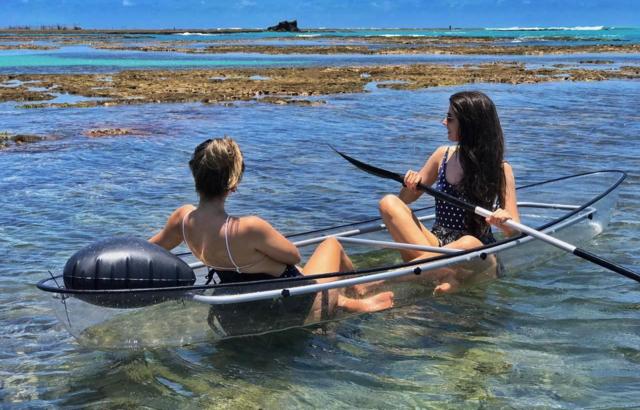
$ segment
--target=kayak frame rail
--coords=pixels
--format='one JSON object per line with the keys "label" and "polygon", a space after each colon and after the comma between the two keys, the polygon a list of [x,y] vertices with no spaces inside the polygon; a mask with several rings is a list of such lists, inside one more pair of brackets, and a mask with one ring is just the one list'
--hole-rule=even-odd
{"label": "kayak frame rail", "polygon": [[407,243],[362,239],[346,237],[337,237],[335,238],[341,242],[365,245],[371,245],[382,248],[397,249],[417,250],[437,253],[446,254],[455,254],[460,252],[460,249],[419,245]]}
{"label": "kayak frame rail", "polygon": [[[478,258],[484,259],[489,255],[524,244],[537,239],[532,236],[525,235],[517,239],[493,246],[489,248],[483,248],[476,251],[458,251],[461,255],[452,255],[444,258],[440,256],[435,260],[427,260],[423,263],[392,270],[346,278],[326,283],[320,283],[275,289],[263,291],[242,293],[230,295],[215,295],[216,289],[213,289],[213,295],[206,295],[191,293],[184,294],[186,299],[211,305],[241,303],[295,296],[318,292],[331,289],[349,287],[355,285],[391,279],[412,274],[419,275],[425,272]],[[591,219],[597,211],[594,207],[587,207],[580,213],[542,231],[547,234],[552,234],[559,230],[577,223],[586,219]]]}
{"label": "kayak frame rail", "polygon": [[[345,239],[353,236],[385,230],[386,225],[377,221],[362,224],[362,227],[332,234],[307,239],[293,242],[296,247],[303,247],[319,243],[329,238],[335,238],[343,242],[364,245],[372,245],[381,248],[397,249],[418,250],[446,254],[454,254],[460,251],[456,249],[426,246],[386,241],[381,241],[362,239]],[[517,207],[528,208],[556,209],[563,210],[574,210],[580,208],[580,206],[565,204],[534,202],[521,201],[517,203]],[[196,261],[189,264],[192,269],[205,268],[205,264],[200,261]],[[420,222],[435,219],[435,214],[429,214],[417,218]]]}

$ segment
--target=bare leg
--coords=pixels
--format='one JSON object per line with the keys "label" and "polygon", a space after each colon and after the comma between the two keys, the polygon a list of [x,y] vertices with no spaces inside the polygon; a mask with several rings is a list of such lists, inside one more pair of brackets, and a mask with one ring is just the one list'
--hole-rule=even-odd
{"label": "bare leg", "polygon": [[[394,195],[386,195],[379,203],[380,212],[389,232],[396,242],[432,246],[438,246],[439,242],[435,235],[420,223],[407,205],[398,197]],[[441,268],[426,273],[420,276],[422,280],[428,280],[436,283],[435,294],[455,292],[459,287],[461,278],[458,271],[450,268]],[[447,248],[464,250],[482,246],[481,242],[473,236],[467,235],[445,246]],[[403,260],[410,261],[437,256],[437,253],[414,250],[400,250]],[[412,276],[409,280],[414,280]]]}
{"label": "bare leg", "polygon": [[[417,219],[409,207],[398,197],[394,195],[387,195],[381,199],[379,205],[380,213],[390,234],[396,242],[430,246],[438,246],[439,242],[435,235],[428,230]],[[415,250],[410,250],[404,249],[400,251],[403,260],[406,262],[420,258],[424,258],[437,255],[439,254]]]}
{"label": "bare leg", "polygon": [[[342,246],[336,238],[328,238],[320,244],[303,269],[303,274],[307,275],[320,273],[349,271],[353,270],[353,265],[351,261],[344,251]],[[393,306],[393,292],[384,292],[367,299],[357,300],[346,297],[338,289],[328,290],[329,304],[329,315],[333,312],[336,306],[352,312],[371,312],[386,309]],[[320,317],[321,309],[321,294],[316,298],[313,309],[316,319]],[[325,278],[317,280],[321,283],[334,282],[337,278]]]}
{"label": "bare leg", "polygon": [[[441,268],[434,271],[429,275],[436,284],[434,291],[434,295],[450,293],[457,291],[465,275],[462,274],[462,269]],[[478,239],[470,235],[466,235],[444,246],[450,248],[464,250],[475,248],[483,245]],[[473,273],[476,269],[472,269]]]}
{"label": "bare leg", "polygon": [[[352,262],[337,239],[332,237],[325,240],[318,246],[304,267],[303,272],[304,275],[333,272],[339,272],[350,271],[354,269]],[[335,280],[334,278],[327,278],[325,279],[319,279],[322,283]]]}

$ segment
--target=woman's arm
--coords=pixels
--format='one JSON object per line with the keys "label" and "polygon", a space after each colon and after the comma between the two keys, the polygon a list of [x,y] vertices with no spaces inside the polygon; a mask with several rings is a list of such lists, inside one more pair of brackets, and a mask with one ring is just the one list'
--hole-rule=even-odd
{"label": "woman's arm", "polygon": [[301,259],[300,253],[296,246],[292,243],[278,231],[267,222],[256,216],[250,216],[243,222],[247,223],[251,242],[254,248],[258,251],[266,255],[273,260],[289,265],[294,265],[299,263]]}
{"label": "woman's arm", "polygon": [[516,222],[520,223],[520,215],[517,207],[517,203],[515,179],[512,168],[506,161],[503,165],[505,176],[505,189],[504,198],[505,200],[504,207],[495,211],[491,216],[487,217],[487,222],[496,226],[502,230],[507,236],[511,236],[517,232],[503,224],[506,220],[511,219]]}
{"label": "woman's arm", "polygon": [[191,205],[184,205],[173,212],[168,219],[163,229],[148,240],[150,242],[158,245],[168,250],[172,249],[179,245],[184,240],[182,230],[182,222],[185,215],[195,208]]}
{"label": "woman's arm", "polygon": [[399,196],[400,199],[407,204],[413,203],[417,199],[425,192],[417,188],[417,184],[420,183],[427,186],[431,186],[436,181],[438,172],[439,165],[443,157],[447,146],[442,146],[432,153],[419,172],[416,172],[411,170],[407,171],[404,182],[405,186],[401,189]]}

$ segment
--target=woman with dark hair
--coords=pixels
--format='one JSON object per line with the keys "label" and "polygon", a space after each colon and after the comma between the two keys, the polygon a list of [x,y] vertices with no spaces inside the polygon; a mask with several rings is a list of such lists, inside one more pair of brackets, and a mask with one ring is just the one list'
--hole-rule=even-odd
{"label": "woman with dark hair", "polygon": [[[183,205],[172,213],[163,229],[148,240],[169,250],[184,242],[194,255],[209,268],[209,277],[216,283],[233,283],[300,276],[321,273],[352,271],[353,265],[336,238],[330,238],[321,243],[302,269],[297,266],[301,259],[298,248],[267,222],[257,216],[230,216],[224,208],[228,196],[237,190],[244,171],[243,155],[234,139],[226,137],[206,140],[196,148],[189,163],[199,198],[199,206]],[[309,321],[316,321],[331,314],[336,307],[352,312],[371,312],[389,308],[393,305],[393,292],[384,292],[366,299],[347,298],[341,291],[333,289],[321,295],[311,294],[307,313]],[[323,306],[330,311],[323,312]]]}
{"label": "woman with dark hair", "polygon": [[[388,194],[380,202],[380,212],[391,235],[397,242],[462,249],[469,249],[495,242],[490,225],[495,225],[508,236],[515,233],[503,223],[510,219],[519,222],[519,215],[517,207],[514,175],[511,167],[504,159],[504,142],[502,130],[495,106],[491,99],[481,92],[458,92],[449,98],[450,105],[446,117],[442,122],[447,129],[449,141],[456,143],[452,146],[442,146],[436,149],[419,171],[408,170],[404,179],[404,186],[398,196]],[[420,183],[429,186],[436,183],[436,189],[475,205],[494,210],[491,216],[483,218],[436,198],[436,219],[430,231],[416,219],[408,206],[424,193],[416,186]],[[459,285],[459,279],[451,270],[437,279],[436,293],[454,291]],[[427,258],[438,254],[413,250],[401,250],[404,261]]]}

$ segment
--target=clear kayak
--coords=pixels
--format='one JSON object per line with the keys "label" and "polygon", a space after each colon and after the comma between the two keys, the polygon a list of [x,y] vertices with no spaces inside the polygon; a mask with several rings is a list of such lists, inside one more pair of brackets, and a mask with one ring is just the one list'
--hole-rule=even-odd
{"label": "clear kayak", "polygon": [[[193,285],[128,289],[77,289],[66,287],[61,274],[39,281],[38,288],[49,293],[57,317],[81,345],[103,349],[137,348],[187,345],[236,337],[264,334],[297,327],[316,326],[328,321],[342,320],[355,314],[337,308],[327,309],[325,302],[328,292],[340,292],[356,297],[369,286],[375,292],[390,290],[394,291],[394,307],[412,304],[433,293],[433,278],[439,272],[454,270],[466,278],[465,285],[494,279],[502,275],[526,274],[526,270],[565,253],[547,243],[525,235],[503,238],[496,232],[497,243],[466,251],[447,250],[439,256],[404,264],[396,249],[411,246],[393,242],[380,219],[371,220],[297,234],[287,235],[304,253],[328,237],[338,238],[354,261],[357,270],[350,272],[336,272],[318,275],[228,284],[206,284],[207,269],[190,254],[177,254],[194,272],[197,279]],[[579,245],[604,231],[617,200],[619,187],[626,176],[622,171],[606,170],[560,178],[519,187],[517,193],[522,223],[567,242]],[[417,217],[428,227],[434,218],[433,206],[414,210]],[[311,305],[320,307],[314,315],[310,313]]]}

